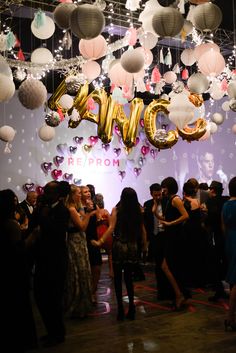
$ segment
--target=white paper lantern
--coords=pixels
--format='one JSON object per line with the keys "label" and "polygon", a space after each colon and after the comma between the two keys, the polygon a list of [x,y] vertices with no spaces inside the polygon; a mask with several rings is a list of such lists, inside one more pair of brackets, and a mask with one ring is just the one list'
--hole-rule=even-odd
{"label": "white paper lantern", "polygon": [[230,82],[229,86],[228,84],[227,92],[230,98],[236,98],[236,81],[231,81],[233,82]]}
{"label": "white paper lantern", "polygon": [[203,93],[207,90],[209,86],[209,82],[206,76],[201,73],[193,73],[189,78],[187,82],[187,85],[189,89],[192,93],[202,94]]}
{"label": "white paper lantern", "polygon": [[39,138],[44,141],[47,142],[52,140],[55,136],[55,128],[47,125],[44,125],[39,129],[38,134]]}
{"label": "white paper lantern", "polygon": [[77,7],[75,4],[71,3],[62,3],[58,5],[57,5],[53,13],[55,23],[56,23],[59,28],[68,30],[70,26],[70,17],[73,10]]}
{"label": "white paper lantern", "polygon": [[5,102],[10,100],[13,96],[15,92],[15,86],[13,81],[8,76],[1,74],[0,75],[0,102]]}
{"label": "white paper lantern", "polygon": [[182,129],[193,119],[194,115],[194,109],[195,109],[194,105],[190,102],[188,98],[184,93],[174,95],[171,99],[171,102],[168,107],[169,115],[169,119],[180,129]]}
{"label": "white paper lantern", "polygon": [[177,79],[177,75],[172,71],[167,71],[163,76],[164,81],[168,84],[170,84],[174,83]]}
{"label": "white paper lantern", "polygon": [[130,73],[136,73],[140,71],[143,68],[144,64],[144,57],[143,53],[136,49],[131,49],[124,52],[121,57],[121,65],[123,68],[125,70]]}
{"label": "white paper lantern", "polygon": [[142,21],[142,30],[143,28],[144,32],[148,32],[154,34],[152,35],[157,36],[157,34],[154,29],[152,24],[153,14],[154,16],[153,12],[149,17],[144,18]]}
{"label": "white paper lantern", "polygon": [[210,93],[210,95],[213,100],[218,100],[222,99],[225,93],[224,94],[224,90],[223,92],[220,87],[216,88]]}
{"label": "white paper lantern", "polygon": [[235,135],[236,133],[236,125],[235,123],[232,127],[232,131]]}
{"label": "white paper lantern", "polygon": [[46,48],[38,48],[34,50],[31,55],[31,62],[37,64],[45,64],[49,63],[53,61],[53,56],[51,52],[51,51]]}
{"label": "white paper lantern", "polygon": [[178,34],[181,30],[184,24],[184,19],[182,15],[177,9],[169,7],[161,7],[155,11],[152,21],[152,24],[153,28],[157,34],[163,37],[173,37]]}
{"label": "white paper lantern", "polygon": [[229,103],[231,103],[229,101],[225,101],[222,105],[222,110],[226,112],[230,111]]}
{"label": "white paper lantern", "polygon": [[0,54],[0,74],[2,74],[6,76],[12,80],[13,80],[12,70],[11,69],[5,58]]}
{"label": "white paper lantern", "polygon": [[107,43],[105,39],[102,35],[99,35],[99,36],[89,40],[81,39],[79,43],[79,50],[82,56],[86,59],[96,60],[97,59],[102,57],[106,55],[107,51]]}
{"label": "white paper lantern", "polygon": [[0,128],[0,139],[5,142],[9,142],[13,141],[13,140],[15,136],[16,132],[11,126],[5,125],[1,127]]}
{"label": "white paper lantern", "polygon": [[211,3],[207,3],[196,6],[193,10],[192,13],[192,21],[194,26],[201,31],[205,32],[209,32],[213,31],[217,29],[221,23],[222,19],[222,13],[221,9],[217,6]]}
{"label": "white paper lantern", "polygon": [[102,31],[105,25],[105,20],[104,16],[102,12],[99,8],[94,5],[86,4],[78,5],[76,9],[72,11],[70,18],[70,27],[74,35],[82,39],[91,39],[97,37]]}
{"label": "white paper lantern", "polygon": [[219,53],[211,49],[201,56],[198,62],[198,67],[201,72],[206,75],[212,76],[214,77],[220,74],[221,74],[225,67],[225,60],[223,56]]}
{"label": "white paper lantern", "polygon": [[31,78],[30,78],[26,80],[20,85],[18,92],[18,97],[21,103],[25,108],[33,110],[34,109],[38,108],[44,104],[47,98],[47,90],[43,83],[41,81]]}
{"label": "white paper lantern", "polygon": [[61,107],[66,110],[70,109],[73,105],[73,97],[69,96],[71,95],[65,94],[63,95],[62,95],[58,102]]}
{"label": "white paper lantern", "polygon": [[216,113],[213,114],[211,119],[212,121],[213,122],[218,125],[220,125],[224,122],[224,118],[222,114],[216,112]]}
{"label": "white paper lantern", "polygon": [[55,30],[55,26],[54,22],[49,16],[45,16],[45,24],[42,26],[38,28],[35,25],[34,19],[31,23],[31,30],[34,36],[40,39],[44,40],[49,38],[54,34]]}
{"label": "white paper lantern", "polygon": [[182,63],[186,66],[192,66],[196,61],[196,59],[194,55],[194,50],[189,48],[189,49],[182,50],[184,51],[181,54],[181,58],[180,56]]}
{"label": "white paper lantern", "polygon": [[158,39],[157,36],[150,32],[141,32],[139,36],[139,41],[142,47],[146,49],[151,49],[155,47],[157,43]]}
{"label": "white paper lantern", "polygon": [[82,72],[90,82],[97,78],[100,74],[101,72],[101,68],[99,64],[95,61],[87,61],[86,63],[82,65]]}
{"label": "white paper lantern", "polygon": [[216,123],[214,122],[210,122],[209,125],[211,135],[212,134],[216,133],[218,129],[218,127]]}

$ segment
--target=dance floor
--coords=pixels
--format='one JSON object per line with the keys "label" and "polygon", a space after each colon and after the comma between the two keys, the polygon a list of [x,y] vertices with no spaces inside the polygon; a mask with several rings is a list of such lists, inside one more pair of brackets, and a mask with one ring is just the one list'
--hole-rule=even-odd
{"label": "dance floor", "polygon": [[[228,306],[227,300],[216,303],[210,303],[207,298],[214,293],[207,290],[195,290],[190,304],[180,311],[173,311],[169,301],[158,301],[154,275],[152,266],[144,266],[146,280],[135,283],[135,292],[137,313],[134,321],[126,320],[120,323],[116,319],[116,307],[112,280],[108,277],[108,263],[104,261],[102,273],[98,291],[98,302],[90,316],[85,319],[66,319],[67,332],[66,341],[62,344],[49,348],[40,347],[34,352],[81,353],[142,353],[146,352],[169,353],[217,353],[222,352],[235,353],[236,347],[236,332],[225,332],[223,323]],[[36,321],[39,335],[46,334],[36,310]],[[126,302],[126,294],[124,289],[124,302]]]}

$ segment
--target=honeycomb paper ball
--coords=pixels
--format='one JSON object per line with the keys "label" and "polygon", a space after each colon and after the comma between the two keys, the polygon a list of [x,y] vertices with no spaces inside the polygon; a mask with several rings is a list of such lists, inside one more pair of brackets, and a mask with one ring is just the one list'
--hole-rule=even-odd
{"label": "honeycomb paper ball", "polygon": [[15,86],[13,81],[12,80],[12,79],[5,75],[0,73],[0,102],[5,102],[10,100],[13,96],[15,92]]}
{"label": "honeycomb paper ball", "polygon": [[11,126],[5,125],[1,127],[0,128],[0,139],[5,142],[9,142],[13,141],[13,140],[15,136],[16,132]]}
{"label": "honeycomb paper ball", "polygon": [[144,56],[139,50],[137,51],[136,49],[132,49],[124,52],[121,57],[121,64],[124,70],[125,70],[130,73],[136,73],[140,71],[143,67],[145,62],[144,57]]}
{"label": "honeycomb paper ball", "polygon": [[105,18],[102,12],[99,8],[94,5],[86,4],[78,5],[76,9],[72,11],[70,18],[70,27],[74,35],[82,39],[91,39],[97,37],[102,31],[105,25]]}
{"label": "honeycomb paper ball", "polygon": [[213,122],[217,125],[221,125],[224,121],[224,116],[222,114],[215,112],[217,113],[214,113],[211,119],[212,121]]}
{"label": "honeycomb paper ball", "polygon": [[201,73],[193,73],[189,78],[187,82],[187,85],[190,91],[194,93],[201,94],[205,92],[208,88],[209,86],[209,82],[206,76]]}
{"label": "honeycomb paper ball", "polygon": [[47,90],[43,83],[41,81],[31,78],[30,78],[26,80],[20,85],[18,92],[18,97],[21,103],[25,108],[33,110],[34,109],[38,108],[44,104],[47,98]]}
{"label": "honeycomb paper ball", "polygon": [[12,70],[11,69],[5,58],[0,54],[0,73],[8,77],[12,80],[13,80]]}
{"label": "honeycomb paper ball", "polygon": [[76,9],[77,6],[73,3],[62,3],[58,5],[57,5],[53,13],[54,20],[58,27],[62,29],[69,29],[70,25],[70,18],[72,11]]}
{"label": "honeycomb paper ball", "polygon": [[53,56],[51,52],[51,51],[46,48],[38,48],[34,50],[31,55],[31,61],[32,63],[41,64],[46,64],[53,61]]}
{"label": "honeycomb paper ball", "polygon": [[52,140],[55,136],[55,128],[47,125],[44,125],[39,129],[38,134],[39,138],[44,141],[47,142]]}

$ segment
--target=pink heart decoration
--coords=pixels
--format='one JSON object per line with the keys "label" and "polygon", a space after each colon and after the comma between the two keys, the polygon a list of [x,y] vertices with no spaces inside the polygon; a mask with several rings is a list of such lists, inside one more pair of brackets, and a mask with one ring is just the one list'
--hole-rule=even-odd
{"label": "pink heart decoration", "polygon": [[82,179],[74,178],[73,181],[74,184],[77,185],[81,185],[82,181]]}
{"label": "pink heart decoration", "polygon": [[90,136],[89,138],[89,142],[93,147],[98,141],[98,136]]}
{"label": "pink heart decoration", "polygon": [[119,171],[118,174],[121,180],[122,181],[126,175],[126,172],[124,171]]}
{"label": "pink heart decoration", "polygon": [[144,127],[144,119],[140,119],[140,125],[143,129]]}
{"label": "pink heart decoration", "polygon": [[119,136],[121,136],[121,133],[118,126],[116,124],[114,128],[115,133]]}
{"label": "pink heart decoration", "polygon": [[155,149],[151,149],[150,152],[151,157],[154,159],[155,159],[158,153],[159,152]]}
{"label": "pink heart decoration", "polygon": [[66,143],[64,144],[58,144],[57,147],[57,151],[62,154],[66,153],[67,151],[67,149],[68,147]]}
{"label": "pink heart decoration", "polygon": [[143,169],[135,167],[133,170],[136,177],[138,177],[140,174],[142,170]]}
{"label": "pink heart decoration", "polygon": [[83,137],[75,136],[73,139],[73,141],[77,144],[81,144],[83,141]]}
{"label": "pink heart decoration", "polygon": [[41,164],[41,168],[46,175],[52,168],[52,163],[50,162],[44,162]]}
{"label": "pink heart decoration", "polygon": [[35,189],[35,184],[33,183],[25,183],[23,186],[23,190],[27,192],[34,191]]}
{"label": "pink heart decoration", "polygon": [[114,148],[113,151],[117,158],[120,154],[121,152],[121,149],[119,148]]}
{"label": "pink heart decoration", "polygon": [[62,170],[60,170],[54,169],[53,171],[52,169],[51,175],[54,180],[58,180],[62,175]]}
{"label": "pink heart decoration", "polygon": [[108,151],[110,148],[110,144],[108,143],[106,144],[102,144],[102,148],[106,151]]}
{"label": "pink heart decoration", "polygon": [[53,160],[55,165],[58,167],[59,165],[63,163],[64,159],[64,157],[62,156],[57,156],[59,155],[55,156]]}
{"label": "pink heart decoration", "polygon": [[138,163],[141,168],[145,163],[146,161],[145,157],[140,156],[138,160]]}
{"label": "pink heart decoration", "polygon": [[77,147],[75,146],[69,146],[69,151],[71,154],[75,154],[77,151]]}
{"label": "pink heart decoration", "polygon": [[36,188],[36,190],[35,190],[38,195],[42,195],[44,190],[44,187],[38,185]]}
{"label": "pink heart decoration", "polygon": [[138,137],[136,137],[135,146],[137,146],[140,141],[140,138]]}
{"label": "pink heart decoration", "polygon": [[150,149],[148,146],[142,146],[141,148],[141,152],[143,155],[144,156],[145,156],[149,153]]}
{"label": "pink heart decoration", "polygon": [[64,173],[63,178],[63,180],[67,181],[71,181],[73,178],[73,174],[71,173],[72,174],[66,173]]}

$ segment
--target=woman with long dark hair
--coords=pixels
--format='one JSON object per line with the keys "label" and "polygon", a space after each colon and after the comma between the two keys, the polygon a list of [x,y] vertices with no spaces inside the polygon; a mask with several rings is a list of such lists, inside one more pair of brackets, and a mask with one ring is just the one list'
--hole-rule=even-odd
{"label": "woman with long dark hair", "polygon": [[124,271],[124,279],[129,300],[129,309],[126,318],[133,320],[135,319],[134,291],[132,273],[133,275],[134,266],[138,261],[138,247],[141,242],[145,251],[146,249],[146,233],[143,221],[142,212],[135,189],[127,187],[122,191],[119,203],[112,210],[110,226],[99,241],[92,243],[95,245],[101,246],[109,235],[114,231],[112,251],[112,256],[114,276],[114,283],[118,309],[117,320],[123,320],[125,316],[122,298],[122,271]]}

